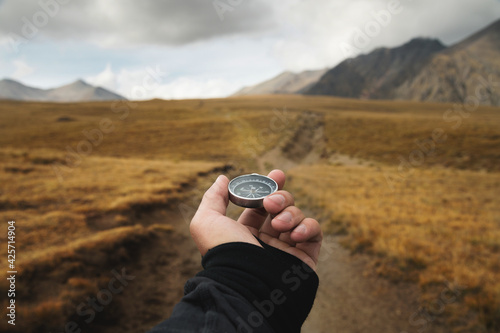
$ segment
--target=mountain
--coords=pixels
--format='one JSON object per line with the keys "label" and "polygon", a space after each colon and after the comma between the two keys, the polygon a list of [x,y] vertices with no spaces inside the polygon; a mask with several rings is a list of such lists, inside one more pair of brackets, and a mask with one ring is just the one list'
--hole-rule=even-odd
{"label": "mountain", "polygon": [[54,101],[64,102],[73,101],[96,101],[117,100],[121,100],[125,99],[125,98],[117,94],[105,89],[100,87],[96,87],[88,84],[82,80],[78,80],[70,84],[62,86],[58,88],[48,90],[47,93],[49,100]]}
{"label": "mountain", "polygon": [[358,98],[389,99],[400,99],[422,101],[462,103],[470,102],[483,104],[500,106],[499,82],[500,78],[500,20],[447,49],[436,39],[415,39],[399,47],[377,49],[369,54],[346,60],[330,70],[304,93],[314,95],[329,95]]}
{"label": "mountain", "polygon": [[16,81],[9,79],[4,79],[0,81],[0,99],[7,99],[29,101],[71,102],[92,101],[123,100],[126,98],[103,88],[90,85],[82,80],[78,80],[70,84],[51,89],[40,89],[26,86]]}
{"label": "mountain", "polygon": [[399,47],[393,48],[379,48],[366,55],[361,55],[353,59],[346,60],[330,70],[305,93],[312,95],[330,95],[355,98],[393,98],[392,94],[394,86],[398,86],[410,78],[416,76],[435,53],[446,48],[438,40],[417,38]]}
{"label": "mountain", "polygon": [[326,73],[327,69],[321,70],[311,70],[295,73],[287,71],[282,73],[277,76],[259,84],[252,86],[243,88],[234,94],[233,96],[253,95],[274,94],[294,94],[301,93],[308,89],[313,84],[318,81],[321,76]]}
{"label": "mountain", "polygon": [[397,87],[394,91],[394,98],[414,100],[442,102],[451,102],[464,104],[480,102],[479,104],[500,106],[500,19],[491,25],[466,39],[435,55],[427,65],[416,75]]}
{"label": "mountain", "polygon": [[26,100],[45,100],[45,94],[44,90],[39,89],[26,86],[16,81],[9,79],[4,79],[0,81],[0,99]]}

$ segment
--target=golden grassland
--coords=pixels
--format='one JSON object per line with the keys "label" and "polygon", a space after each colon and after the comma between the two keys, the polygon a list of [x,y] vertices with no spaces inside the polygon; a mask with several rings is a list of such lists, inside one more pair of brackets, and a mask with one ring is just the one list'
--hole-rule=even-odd
{"label": "golden grassland", "polygon": [[[435,288],[446,282],[465,290],[462,295],[464,308],[455,303],[446,310],[453,315],[450,321],[479,329],[486,321],[493,322],[498,319],[500,308],[500,201],[498,197],[500,185],[500,174],[440,168],[414,170],[405,180],[391,188],[385,180],[386,173],[397,172],[397,168],[382,166],[361,166],[353,167],[329,165],[299,166],[290,172],[296,195],[303,200],[302,204],[323,212],[324,227],[326,232],[348,234],[343,243],[354,251],[368,252],[375,256],[374,267],[378,273],[395,281],[409,280],[418,282],[424,291],[421,301],[430,303],[438,299],[440,290]],[[472,319],[467,317],[467,308],[477,309],[477,316]]]}
{"label": "golden grassland", "polygon": [[[500,171],[500,166],[497,162],[500,158],[500,138],[498,134],[498,110],[492,109],[481,109],[475,114],[471,112],[469,118],[463,118],[457,114],[453,118],[444,115],[446,119],[454,119],[453,122],[445,121],[442,116],[449,110],[445,109],[435,113],[415,115],[415,111],[411,113],[392,114],[389,118],[386,114],[365,112],[337,115],[328,115],[326,123],[327,143],[329,151],[339,151],[348,155],[382,162],[390,164],[400,164],[402,159],[408,163],[411,157],[414,161],[416,166],[424,165],[428,166],[437,165],[464,169]],[[410,156],[414,150],[423,152],[424,158],[418,155]]]}
{"label": "golden grassland", "polygon": [[[18,314],[26,332],[56,330],[73,316],[78,301],[94,296],[106,279],[95,277],[114,263],[131,259],[136,248],[151,242],[158,234],[170,229],[167,224],[144,226],[139,213],[159,207],[177,209],[176,203],[183,199],[198,179],[225,170],[225,161],[241,160],[250,150],[240,151],[236,146],[247,137],[257,137],[258,128],[267,121],[262,110],[252,114],[238,116],[212,108],[204,111],[197,109],[201,102],[174,102],[152,101],[130,106],[129,113],[115,113],[111,103],[59,104],[4,102],[0,106],[0,125],[4,134],[0,140],[0,218],[4,221],[16,220],[16,241],[19,246],[16,262],[21,279],[17,282],[18,294]],[[1,267],[6,267],[6,255],[0,258]],[[2,320],[0,330],[12,328]],[[1,290],[8,289],[6,280],[0,283]],[[5,299],[2,299],[2,315],[6,313]],[[254,144],[262,152],[267,146]],[[190,197],[189,208],[195,207]],[[159,223],[172,222],[160,219]],[[265,138],[275,140],[272,135]]]}
{"label": "golden grassland", "polygon": [[[65,172],[61,183],[48,161],[63,160],[64,156],[53,151],[35,150],[24,151],[1,148],[0,179],[2,186],[0,200],[0,219],[5,222],[16,220],[16,245],[17,251],[16,266],[21,278],[17,281],[18,325],[24,331],[49,331],[67,322],[70,309],[75,309],[78,303],[97,293],[109,277],[93,277],[91,272],[104,270],[111,265],[131,259],[135,248],[151,241],[159,233],[170,230],[168,225],[156,225],[144,226],[129,215],[137,208],[167,206],[180,199],[184,188],[198,177],[219,168],[218,164],[212,162],[143,160],[137,159],[88,156],[78,165]],[[8,290],[8,280],[2,280],[0,284],[2,290]],[[2,332],[10,329],[5,320],[0,325]],[[3,267],[7,267],[7,256],[2,256],[0,262]],[[1,301],[4,317],[7,305],[5,297]],[[103,215],[109,218],[99,220]]]}
{"label": "golden grassland", "polygon": [[33,249],[36,253],[43,241],[44,247],[55,245],[64,244],[68,241],[85,237],[94,231],[87,227],[89,217],[106,213],[115,213],[116,226],[120,226],[127,221],[119,213],[127,214],[134,205],[167,205],[170,200],[178,199],[182,193],[182,188],[194,180],[199,175],[217,168],[218,164],[211,162],[141,160],[128,158],[86,157],[80,165],[70,168],[63,173],[62,181],[57,177],[52,164],[37,164],[40,159],[52,161],[63,160],[61,154],[39,150],[26,152],[0,148],[0,181],[2,185],[2,192],[0,198],[0,216],[6,220],[10,215],[22,221],[23,258],[29,258],[26,254]]}
{"label": "golden grassland", "polygon": [[[317,212],[326,232],[345,234],[344,245],[351,249],[373,254],[373,267],[376,272],[395,281],[410,280],[419,284],[423,290],[422,303],[431,302],[436,296],[436,285],[444,281],[466,287],[461,300],[445,308],[451,324],[457,331],[499,330],[500,324],[500,192],[500,112],[499,108],[479,107],[468,113],[449,112],[453,105],[378,101],[364,101],[323,97],[287,96],[262,96],[206,100],[125,102],[117,103],[28,103],[0,101],[0,220],[16,219],[18,228],[17,240],[23,249],[19,261],[23,305],[18,309],[21,317],[28,318],[26,332],[51,329],[57,326],[40,326],[41,321],[59,324],[67,320],[78,301],[96,293],[103,277],[92,277],[93,272],[107,269],[111,264],[131,260],[132,254],[127,249],[140,247],[158,235],[174,231],[163,221],[148,225],[133,215],[138,211],[184,202],[193,207],[204,189],[197,189],[195,184],[206,184],[219,172],[227,172],[229,164],[237,173],[254,172],[259,165],[281,167],[280,159],[271,155],[262,160],[265,152],[277,147],[288,147],[289,141],[300,142],[305,120],[312,114],[321,118],[323,136],[316,144],[319,157],[302,166],[299,159],[289,171],[289,185],[301,206]],[[357,166],[331,158],[340,154],[367,161]],[[440,142],[429,143],[436,129],[441,129]]]}
{"label": "golden grassland", "polygon": [[[241,157],[243,152],[239,148],[240,143],[258,137],[259,129],[269,127],[269,116],[273,107],[251,102],[232,109],[231,103],[208,101],[153,101],[129,104],[121,103],[115,106],[111,103],[60,104],[3,102],[0,118],[4,135],[0,139],[0,147],[40,149],[52,149],[65,153],[68,145],[75,151],[79,142],[87,139],[83,132],[101,128],[101,121],[105,120],[105,127],[109,133],[103,133],[102,142],[92,150],[91,156],[126,157],[153,159],[184,160],[227,160]],[[252,147],[262,152],[274,144],[279,133],[270,133],[263,144],[262,140]]]}

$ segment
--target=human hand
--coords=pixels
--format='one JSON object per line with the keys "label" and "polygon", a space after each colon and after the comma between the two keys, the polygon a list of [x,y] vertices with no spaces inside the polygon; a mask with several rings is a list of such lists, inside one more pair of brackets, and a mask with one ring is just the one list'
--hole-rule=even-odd
{"label": "human hand", "polygon": [[285,182],[285,174],[280,170],[273,170],[268,176],[272,178],[277,182],[279,191],[265,198],[263,208],[246,208],[237,221],[226,216],[226,211],[229,201],[227,188],[229,181],[226,176],[219,176],[213,185],[206,191],[196,213],[191,222],[190,227],[191,234],[201,254],[205,255],[208,250],[219,245],[232,242],[245,242],[261,247],[257,237],[267,244],[293,255],[315,270],[323,237],[319,223],[311,218],[306,218],[300,209],[295,206],[293,197],[289,192],[281,190]]}

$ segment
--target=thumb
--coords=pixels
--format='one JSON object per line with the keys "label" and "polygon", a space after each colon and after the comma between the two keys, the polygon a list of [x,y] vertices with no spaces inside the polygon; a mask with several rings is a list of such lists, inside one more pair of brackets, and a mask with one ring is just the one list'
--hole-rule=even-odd
{"label": "thumb", "polygon": [[221,175],[209,189],[205,193],[197,211],[190,224],[190,231],[193,239],[202,255],[206,254],[208,250],[222,244],[233,242],[243,242],[253,244],[262,247],[247,227],[225,216],[229,200],[228,190],[227,188],[229,181],[227,177]]}
{"label": "thumb", "polygon": [[220,175],[211,187],[206,191],[204,195],[197,211],[193,219],[194,220],[199,216],[203,216],[204,218],[211,217],[216,217],[217,215],[221,215],[225,216],[228,204],[228,186],[229,180],[225,175]]}

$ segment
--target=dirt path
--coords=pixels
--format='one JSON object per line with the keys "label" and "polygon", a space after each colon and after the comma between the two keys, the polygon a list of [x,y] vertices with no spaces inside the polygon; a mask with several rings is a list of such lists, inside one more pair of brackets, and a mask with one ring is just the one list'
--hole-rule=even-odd
{"label": "dirt path", "polygon": [[405,283],[395,285],[386,280],[374,276],[365,270],[368,260],[367,256],[351,256],[347,250],[338,245],[337,238],[327,237],[324,241],[322,260],[318,267],[318,274],[320,278],[320,285],[314,307],[303,327],[302,333],[353,332],[410,332],[410,325],[409,318],[418,308],[418,287]]}
{"label": "dirt path", "polygon": [[[327,236],[324,241],[318,271],[320,285],[314,306],[302,330],[303,333],[341,332],[346,333],[362,332],[381,333],[391,332],[398,333],[408,333],[417,332],[410,319],[419,308],[418,302],[419,296],[418,289],[415,285],[406,283],[395,284],[371,274],[367,267],[370,258],[365,255],[352,255],[340,245],[337,237]],[[183,207],[181,203],[173,204],[168,207],[137,213],[131,218],[133,223],[139,223],[146,226],[155,223],[166,223],[172,226],[173,230],[160,233],[151,243],[144,246],[136,263],[131,265],[130,272],[137,277],[126,291],[121,303],[122,311],[128,319],[119,322],[119,326],[99,327],[99,332],[145,332],[157,323],[169,316],[174,306],[182,296],[184,282],[201,269],[199,253],[189,234],[189,213],[182,213],[183,209],[192,210],[196,208],[196,200]],[[341,155],[325,156],[325,141],[322,115],[310,112],[306,112],[298,118],[301,123],[300,131],[294,134],[281,146],[263,155],[258,161],[261,171],[270,166],[288,170],[300,164],[326,162],[353,165],[367,162]],[[200,179],[196,185],[185,191],[191,197],[201,197],[203,189],[207,188],[216,175],[210,175],[204,179]],[[446,330],[432,326],[427,332],[445,332]],[[239,209],[230,204],[231,216],[239,213]],[[314,216],[314,212],[307,211],[307,215]]]}
{"label": "dirt path", "polygon": [[[419,310],[419,293],[417,285],[406,283],[395,284],[385,279],[375,276],[366,268],[370,258],[366,255],[351,255],[349,251],[339,245],[339,237],[325,236],[318,271],[320,285],[314,306],[302,329],[302,333],[324,333],[337,332],[350,333],[359,332],[384,333],[388,332],[403,333],[417,332],[410,318]],[[340,154],[326,155],[326,140],[324,136],[324,120],[321,114],[305,111],[298,119],[301,124],[298,131],[283,145],[265,154],[259,159],[260,171],[264,173],[263,167],[269,165],[287,171],[298,165],[321,163],[329,163],[343,165],[364,165],[372,162]],[[431,332],[446,332],[443,328],[433,326]],[[306,215],[315,216],[315,212],[305,210]]]}

